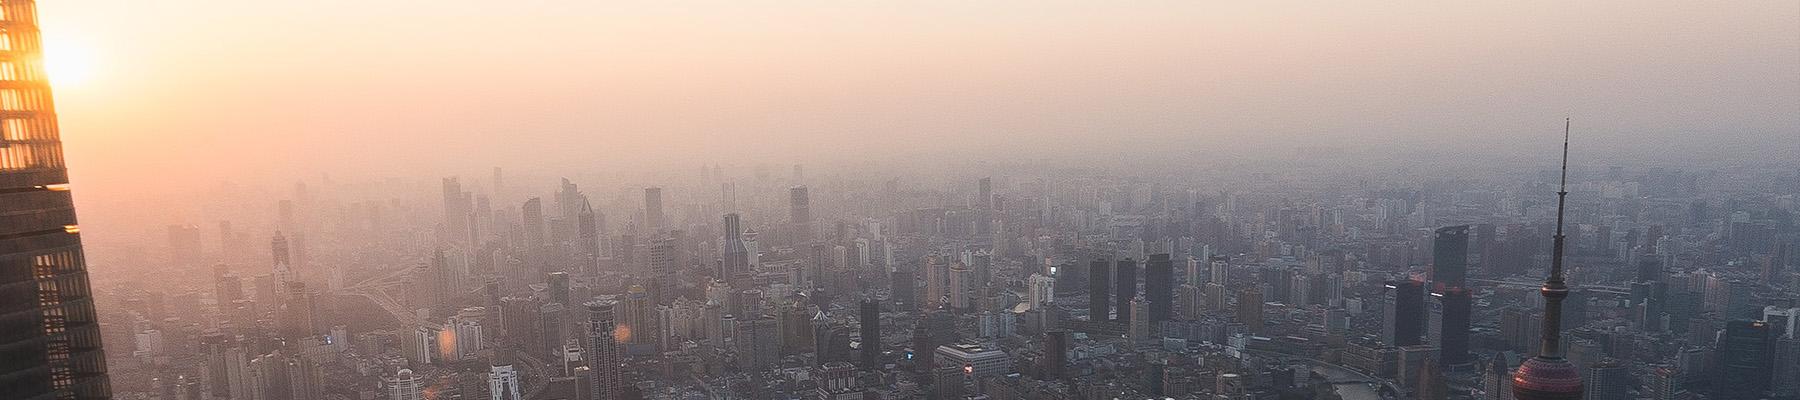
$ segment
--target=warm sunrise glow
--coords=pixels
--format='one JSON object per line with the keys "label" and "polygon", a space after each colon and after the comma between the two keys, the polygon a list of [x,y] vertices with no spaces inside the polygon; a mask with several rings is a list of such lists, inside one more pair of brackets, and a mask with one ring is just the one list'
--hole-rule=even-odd
{"label": "warm sunrise glow", "polygon": [[98,65],[98,56],[91,46],[80,41],[46,34],[43,39],[45,71],[52,83],[60,88],[84,86],[92,78]]}

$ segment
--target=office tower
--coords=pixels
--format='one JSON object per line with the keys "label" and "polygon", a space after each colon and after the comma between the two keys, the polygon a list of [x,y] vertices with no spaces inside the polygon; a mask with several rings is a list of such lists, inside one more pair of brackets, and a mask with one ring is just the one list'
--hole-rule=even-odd
{"label": "office tower", "polygon": [[1770,388],[1772,375],[1769,350],[1771,337],[1770,326],[1761,321],[1743,320],[1734,320],[1727,323],[1723,334],[1719,340],[1717,359],[1718,370],[1714,393],[1717,399],[1755,399]]}
{"label": "office tower", "polygon": [[1088,281],[1089,303],[1089,320],[1095,322],[1109,321],[1111,315],[1110,276],[1110,269],[1107,261],[1103,259],[1097,259],[1091,263],[1088,271],[1089,275]]}
{"label": "office tower", "polygon": [[721,253],[721,267],[717,274],[718,278],[742,284],[747,284],[747,280],[750,275],[749,254],[742,235],[741,216],[736,213],[729,213],[724,215],[724,234]]}
{"label": "office tower", "polygon": [[1131,315],[1130,311],[1131,301],[1138,296],[1137,285],[1137,271],[1136,262],[1129,258],[1117,262],[1116,267],[1114,284],[1115,288],[1114,298],[1117,321],[1122,322],[1129,322]]}
{"label": "office tower", "polygon": [[916,309],[921,302],[917,292],[917,276],[913,266],[898,265],[890,275],[890,290],[898,309],[909,311]]}
{"label": "office tower", "polygon": [[736,347],[740,370],[759,371],[776,363],[780,357],[780,349],[781,337],[778,320],[769,314],[742,318],[737,322],[734,343]]}
{"label": "office tower", "polygon": [[586,196],[580,191],[578,186],[566,178],[561,178],[558,192],[556,194],[558,217],[563,220],[568,221],[574,221],[582,209],[582,205],[586,202]]}
{"label": "office tower", "polygon": [[1436,230],[1433,249],[1432,288],[1439,290],[1446,287],[1466,287],[1466,280],[1469,242],[1468,237],[1468,225],[1460,225],[1440,228]]}
{"label": "office tower", "polygon": [[1470,362],[1469,354],[1472,305],[1472,297],[1469,290],[1459,287],[1452,287],[1439,294],[1434,294],[1441,306],[1442,312],[1441,324],[1440,359],[1439,365],[1446,366],[1464,365]]}
{"label": "office tower", "polygon": [[444,214],[444,225],[443,239],[453,243],[469,243],[471,228],[468,217],[471,213],[471,205],[468,200],[467,193],[463,191],[457,176],[442,179],[442,199]]}
{"label": "office tower", "polygon": [[[601,256],[602,242],[602,235],[599,224],[600,217],[593,209],[590,202],[583,196],[578,210],[575,217],[577,234],[579,240],[577,249],[587,258],[590,265],[596,259]],[[599,271],[587,271],[591,273],[596,273]]]}
{"label": "office tower", "polygon": [[1250,334],[1260,334],[1264,333],[1263,307],[1265,302],[1261,288],[1257,286],[1249,286],[1238,291],[1236,316],[1238,322],[1245,325]]}
{"label": "office tower", "polygon": [[934,357],[936,347],[934,343],[929,325],[925,318],[919,318],[915,323],[912,334],[912,347],[910,355],[914,363],[915,371],[923,373],[933,370],[935,366]]}
{"label": "office tower", "polygon": [[571,283],[569,274],[565,272],[553,272],[546,275],[546,290],[549,302],[553,303],[568,304],[572,304]]}
{"label": "office tower", "polygon": [[1144,297],[1140,295],[1132,299],[1130,305],[1130,312],[1131,316],[1128,322],[1128,334],[1131,340],[1138,343],[1142,343],[1148,341],[1151,336],[1150,329],[1152,325],[1149,315],[1149,305]]}
{"label": "office tower", "polygon": [[[519,376],[513,365],[509,364],[491,365],[488,377],[489,381],[489,390],[490,400],[524,400],[520,386]],[[604,398],[594,395],[590,400],[599,400]]]}
{"label": "office tower", "polygon": [[273,270],[276,275],[276,282],[286,282],[298,279],[294,272],[288,239],[278,230],[271,239],[271,252],[273,260]]}
{"label": "office tower", "polygon": [[810,281],[816,287],[822,288],[827,286],[827,280],[824,273],[835,265],[834,259],[841,260],[841,257],[833,257],[833,247],[827,242],[815,242],[810,247],[810,256],[805,265],[804,281]]}
{"label": "office tower", "polygon": [[1397,347],[1422,344],[1426,328],[1423,320],[1426,318],[1424,286],[1422,282],[1410,280],[1392,281],[1385,284],[1382,332],[1383,343]]}
{"label": "office tower", "polygon": [[534,346],[530,349],[548,357],[561,357],[563,353],[563,346],[569,338],[568,323],[565,317],[568,309],[563,303],[544,303],[538,307],[534,330],[536,334]]}
{"label": "office tower", "polygon": [[859,325],[860,343],[859,352],[861,367],[866,370],[879,370],[879,357],[882,347],[880,320],[880,306],[876,299],[863,299],[859,305]]}
{"label": "office tower", "polygon": [[1510,400],[1514,398],[1511,392],[1512,371],[1505,354],[1495,353],[1489,360],[1482,372],[1482,391],[1485,396],[1479,400]]}
{"label": "office tower", "polygon": [[1586,384],[1584,399],[1589,400],[1625,400],[1629,398],[1628,392],[1636,387],[1632,382],[1631,373],[1627,365],[1609,359],[1594,363],[1587,368],[1586,376],[1592,380]]}
{"label": "office tower", "polygon": [[232,343],[229,337],[224,333],[214,330],[209,330],[200,337],[200,345],[205,357],[204,365],[201,371],[207,391],[217,397],[223,397],[230,392],[229,370],[233,364],[230,359]]}
{"label": "office tower", "polygon": [[1568,151],[1568,123],[1566,119],[1561,174],[1558,196],[1557,228],[1554,236],[1550,274],[1540,290],[1545,302],[1542,326],[1542,342],[1539,354],[1523,363],[1514,374],[1512,390],[1517,400],[1545,400],[1580,399],[1584,391],[1580,369],[1565,359],[1561,346],[1561,303],[1568,295],[1569,290],[1564,281],[1563,258],[1564,243],[1563,224],[1567,192],[1566,187]]}
{"label": "office tower", "polygon": [[622,361],[620,357],[616,335],[616,319],[615,310],[617,302],[609,300],[595,300],[584,303],[587,313],[587,328],[584,353],[593,374],[593,387],[589,389],[595,400],[610,400],[618,398],[617,391],[623,383]]}
{"label": "office tower", "polygon": [[1044,350],[1044,375],[1043,379],[1048,380],[1060,379],[1066,376],[1067,353],[1069,342],[1068,331],[1060,330],[1053,330],[1045,333]]}
{"label": "office tower", "polygon": [[[840,352],[834,337],[841,334],[848,335],[841,330],[834,328],[830,323],[829,318],[823,310],[813,310],[813,315],[807,322],[811,327],[802,334],[800,326],[788,327],[792,325],[800,325],[797,320],[806,310],[795,307],[785,307],[782,312],[789,315],[781,317],[783,338],[797,342],[810,338],[816,366],[821,366],[828,362],[838,361],[840,357]],[[794,343],[794,347],[784,344],[785,348],[800,349],[800,343]],[[783,353],[793,353],[798,351],[790,350]]]}
{"label": "office tower", "polygon": [[639,285],[634,285],[628,288],[622,304],[615,308],[615,314],[619,317],[616,332],[617,336],[624,336],[618,340],[633,344],[642,344],[653,343],[656,324],[653,311],[654,305],[644,287]]}
{"label": "office tower", "polygon": [[855,366],[849,363],[838,361],[823,364],[816,369],[816,379],[819,383],[815,399],[858,399],[863,398],[856,377]]}
{"label": "office tower", "polygon": [[735,183],[729,182],[720,183],[721,187],[721,211],[729,213],[734,213],[738,212],[737,199],[737,189]]}
{"label": "office tower", "polygon": [[1159,322],[1169,320],[1171,316],[1171,307],[1173,303],[1173,290],[1172,285],[1174,284],[1173,267],[1169,253],[1150,255],[1145,270],[1145,297],[1149,304],[1148,314],[1152,326]]}
{"label": "office tower", "polygon": [[291,340],[296,340],[314,335],[317,331],[315,294],[307,288],[305,282],[293,281],[286,284],[286,298],[282,306],[282,311],[280,315],[281,333],[284,338]]}
{"label": "office tower", "polygon": [[1045,307],[1054,302],[1055,288],[1055,279],[1051,277],[1035,273],[1026,278],[1027,288],[1027,303],[1031,309],[1039,309]]}
{"label": "office tower", "polygon": [[648,187],[644,189],[645,223],[650,232],[658,232],[666,228],[666,215],[664,214],[663,203],[662,188],[658,187]]}
{"label": "office tower", "polygon": [[199,266],[202,261],[201,233],[197,226],[189,224],[168,226],[168,235],[171,265],[182,268]]}
{"label": "office tower", "polygon": [[978,190],[975,204],[975,208],[983,210],[990,210],[994,208],[994,197],[992,191],[992,179],[989,177],[983,177],[978,182]]}
{"label": "office tower", "polygon": [[243,284],[242,279],[235,275],[226,274],[215,278],[215,300],[220,310],[228,310],[235,301],[244,300]]}
{"label": "office tower", "polygon": [[388,388],[388,400],[424,400],[424,388],[421,382],[421,377],[414,374],[412,370],[403,368],[397,371],[394,375],[383,378],[383,385]]}
{"label": "office tower", "polygon": [[528,253],[533,252],[538,248],[548,244],[543,205],[541,199],[537,197],[531,197],[521,207],[521,225],[525,231],[523,237]]}
{"label": "office tower", "polygon": [[812,214],[810,208],[810,201],[807,186],[796,186],[789,189],[790,217],[789,222],[791,227],[790,238],[792,243],[800,243],[811,241],[813,232],[812,221]]}

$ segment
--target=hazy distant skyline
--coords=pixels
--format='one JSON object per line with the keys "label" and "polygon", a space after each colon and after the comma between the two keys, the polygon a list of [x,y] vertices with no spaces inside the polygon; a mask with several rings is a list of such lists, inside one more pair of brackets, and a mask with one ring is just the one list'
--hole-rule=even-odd
{"label": "hazy distant skyline", "polygon": [[82,215],[102,214],[133,200],[220,182],[319,176],[439,176],[501,165],[522,170],[579,172],[640,167],[695,166],[709,159],[735,165],[874,159],[901,160],[935,154],[972,158],[1132,157],[1134,153],[1292,156],[1295,146],[1504,155],[1534,151],[1572,115],[1588,156],[1639,160],[1736,155],[1793,159],[1800,143],[1800,3],[1558,2],[1447,4],[1427,2],[1257,3],[1252,6],[1201,2],[780,2],[368,1],[251,2],[171,0],[44,2],[40,16],[50,55],[77,55],[90,65],[82,82],[57,82],[57,105]]}

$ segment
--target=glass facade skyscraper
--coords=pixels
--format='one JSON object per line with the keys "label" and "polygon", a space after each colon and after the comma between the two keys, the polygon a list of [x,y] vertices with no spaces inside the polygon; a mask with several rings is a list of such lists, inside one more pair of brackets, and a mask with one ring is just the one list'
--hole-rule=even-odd
{"label": "glass facade skyscraper", "polygon": [[34,1],[0,0],[0,99],[0,395],[12,399],[101,399],[111,397],[106,367],[63,157],[51,92],[43,66],[41,44]]}

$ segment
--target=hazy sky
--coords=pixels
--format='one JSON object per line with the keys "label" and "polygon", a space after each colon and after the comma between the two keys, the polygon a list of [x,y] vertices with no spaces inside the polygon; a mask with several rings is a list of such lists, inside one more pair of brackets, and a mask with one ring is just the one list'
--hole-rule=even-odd
{"label": "hazy sky", "polygon": [[977,158],[1136,151],[1249,152],[1308,144],[1508,152],[1557,132],[1562,116],[1575,116],[1580,140],[1614,157],[1658,157],[1682,148],[1791,157],[1800,151],[1800,2],[1404,2],[720,1],[76,0],[39,3],[52,61],[79,60],[88,72],[56,86],[64,138],[82,203],[146,196],[158,189],[236,179],[334,174],[429,176],[476,172],[492,165],[549,170],[672,164],[731,154],[743,163],[870,157],[887,158],[938,150]]}

